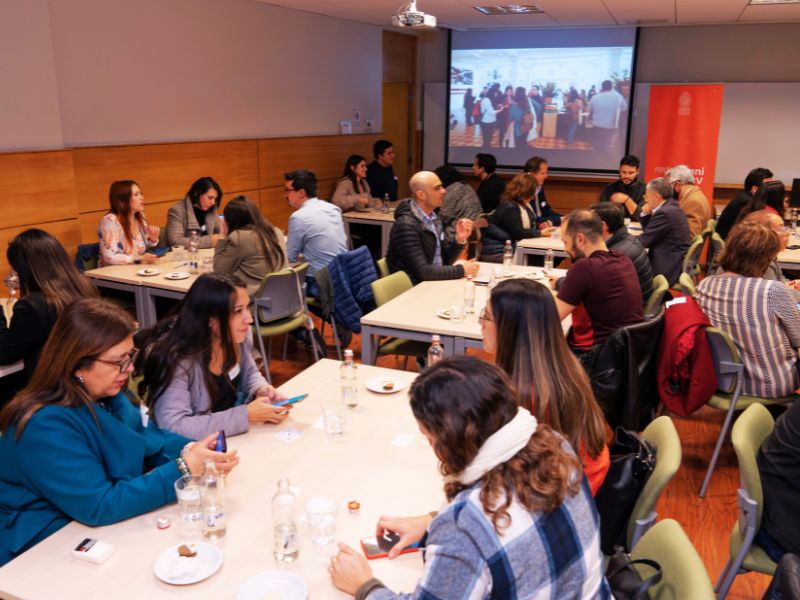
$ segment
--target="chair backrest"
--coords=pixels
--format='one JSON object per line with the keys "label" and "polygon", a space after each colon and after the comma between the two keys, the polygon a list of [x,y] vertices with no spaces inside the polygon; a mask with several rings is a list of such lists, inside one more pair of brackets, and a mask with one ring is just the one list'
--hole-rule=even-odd
{"label": "chair backrest", "polygon": [[167,239],[167,227],[161,227],[159,232],[158,241],[158,247],[167,247],[168,244]]}
{"label": "chair backrest", "polygon": [[666,295],[669,289],[669,285],[668,281],[664,275],[658,274],[653,279],[653,290],[645,306],[644,311],[645,315],[655,315],[660,309]]}
{"label": "chair backrest", "polygon": [[[650,559],[659,563],[663,572],[662,580],[648,590],[649,598],[661,600],[712,600],[716,597],[708,574],[702,560],[681,526],[674,519],[664,519],[648,530],[631,551],[631,558],[635,560],[642,559]],[[653,574],[652,568],[635,566],[643,578]]]}
{"label": "chair backrest", "polygon": [[715,327],[706,327],[706,335],[712,357],[719,390],[725,393],[733,393],[739,380],[739,376],[743,373],[743,366],[738,349],[725,331]]}
{"label": "chair backrest", "polygon": [[765,440],[774,431],[774,419],[767,409],[761,404],[756,403],[749,406],[734,423],[731,434],[732,444],[736,453],[740,472],[740,485],[758,505],[756,526],[760,526],[763,504],[763,497],[761,481],[756,459],[759,450]]}
{"label": "chair backrest", "polygon": [[632,547],[632,539],[637,520],[647,518],[654,509],[662,491],[680,467],[682,458],[682,451],[681,442],[672,419],[668,416],[660,416],[651,422],[641,434],[644,439],[653,443],[656,447],[656,464],[654,469],[642,490],[631,514],[627,530],[627,548]]}
{"label": "chair backrest", "polygon": [[696,287],[694,282],[691,276],[686,273],[681,273],[678,280],[678,285],[681,290],[685,295],[694,297],[696,291]]}
{"label": "chair backrest", "polygon": [[377,261],[377,268],[380,279],[386,277],[390,274],[387,260],[384,256]]}
{"label": "chair backrest", "polygon": [[713,234],[716,232],[716,228],[717,222],[715,219],[709,219],[702,233],[703,234],[710,233],[708,234]]}
{"label": "chair backrest", "polygon": [[257,325],[296,315],[300,312],[305,310],[305,278],[309,263],[303,263],[299,265],[266,275],[254,297],[254,314]]}
{"label": "chair backrest", "polygon": [[78,269],[81,273],[98,267],[99,259],[99,243],[91,243],[89,244],[82,244],[78,246],[76,255],[75,264]]}
{"label": "chair backrest", "polygon": [[371,282],[372,290],[377,306],[381,306],[402,293],[411,289],[413,284],[408,275],[402,271],[398,271],[386,277]]}
{"label": "chair backrest", "polygon": [[696,273],[696,268],[700,260],[701,253],[704,245],[704,240],[701,235],[697,235],[691,242],[684,258],[682,272],[686,273],[693,277]]}
{"label": "chair backrest", "polygon": [[709,244],[706,259],[706,269],[708,274],[713,274],[716,270],[717,265],[722,254],[725,248],[725,242],[719,234],[715,232],[711,232],[710,236],[708,236]]}

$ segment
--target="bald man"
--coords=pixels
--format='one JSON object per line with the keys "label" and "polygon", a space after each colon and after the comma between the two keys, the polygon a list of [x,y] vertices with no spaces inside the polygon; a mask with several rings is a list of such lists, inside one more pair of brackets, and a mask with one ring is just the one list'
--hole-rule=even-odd
{"label": "bald man", "polygon": [[400,203],[395,212],[395,223],[391,231],[386,259],[391,272],[405,271],[415,285],[421,281],[455,279],[477,274],[479,267],[473,260],[457,265],[452,264],[460,255],[473,228],[472,222],[467,219],[461,219],[456,222],[453,238],[446,234],[451,219],[440,217],[438,210],[445,195],[445,189],[437,175],[428,171],[422,171],[413,175],[409,182],[412,197]]}

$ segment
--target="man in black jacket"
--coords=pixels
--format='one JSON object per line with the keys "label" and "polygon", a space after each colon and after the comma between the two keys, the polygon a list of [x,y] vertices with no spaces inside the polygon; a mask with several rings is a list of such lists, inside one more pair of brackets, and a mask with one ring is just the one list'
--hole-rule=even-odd
{"label": "man in black jacket", "polygon": [[758,167],[749,172],[744,182],[744,189],[739,191],[729,203],[724,208],[718,220],[716,227],[716,231],[724,240],[738,219],[739,215],[746,204],[750,202],[758,188],[765,182],[771,181],[773,177],[772,171],[766,168]]}
{"label": "man in black jacket", "polygon": [[494,155],[483,153],[478,153],[473,164],[473,173],[481,180],[476,192],[480,201],[483,213],[490,213],[496,209],[505,190],[506,182],[495,173],[497,164]]}
{"label": "man in black jacket", "polygon": [[672,187],[665,178],[656,178],[648,183],[645,194],[645,204],[641,212],[641,221],[643,232],[639,239],[643,246],[649,250],[649,257],[654,275],[663,274],[670,286],[676,282],[680,274],[684,257],[691,243],[691,234],[686,216],[677,201],[672,199]]}
{"label": "man in black jacket", "polygon": [[461,219],[456,223],[454,240],[445,235],[449,221],[440,219],[438,212],[446,192],[438,176],[434,172],[422,171],[415,174],[408,183],[413,197],[400,203],[395,212],[395,223],[392,228],[386,258],[391,272],[405,271],[414,283],[429,280],[457,279],[467,275],[476,275],[480,266],[472,260],[459,265],[452,264],[460,255],[473,228],[472,222],[467,219]]}
{"label": "man in black jacket", "polygon": [[637,237],[629,233],[624,223],[624,210],[620,204],[609,202],[599,202],[590,207],[600,218],[603,222],[603,237],[609,250],[613,249],[629,257],[636,270],[645,304],[652,292],[652,283],[653,277],[652,268],[646,252]]}
{"label": "man in black jacket", "polygon": [[638,178],[639,174],[640,160],[636,155],[626,155],[620,160],[619,173],[619,179],[607,185],[601,192],[599,201],[615,202],[625,209],[625,217],[638,221],[641,207],[644,202],[645,183]]}

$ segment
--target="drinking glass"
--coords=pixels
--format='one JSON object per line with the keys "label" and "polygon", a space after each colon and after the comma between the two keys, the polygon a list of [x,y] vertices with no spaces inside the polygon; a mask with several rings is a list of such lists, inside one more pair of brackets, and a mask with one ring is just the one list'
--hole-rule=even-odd
{"label": "drinking glass", "polygon": [[453,305],[450,309],[450,319],[452,323],[461,323],[463,319],[463,309],[462,305]]}
{"label": "drinking glass", "polygon": [[171,252],[173,261],[176,263],[184,263],[186,260],[185,248],[182,245],[172,246],[172,250]]}
{"label": "drinking glass", "polygon": [[199,528],[203,520],[203,499],[204,487],[200,477],[193,477],[187,478],[181,477],[174,484],[179,511],[181,517],[184,524],[194,527]]}
{"label": "drinking glass", "polygon": [[322,404],[323,418],[323,424],[327,437],[334,441],[342,441],[346,439],[346,434],[344,406],[339,393],[332,393],[328,399],[323,400]]}
{"label": "drinking glass", "polygon": [[202,258],[202,264],[201,273],[208,273],[213,272],[213,257],[208,256]]}
{"label": "drinking glass", "polygon": [[335,499],[328,497],[320,497],[312,497],[305,505],[310,532],[310,536],[311,542],[317,545],[326,545],[332,543],[335,538],[337,511],[338,507]]}

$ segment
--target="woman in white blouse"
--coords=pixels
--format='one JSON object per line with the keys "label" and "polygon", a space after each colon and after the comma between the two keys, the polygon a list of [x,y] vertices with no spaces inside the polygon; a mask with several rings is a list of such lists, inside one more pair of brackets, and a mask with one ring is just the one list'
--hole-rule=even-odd
{"label": "woman in white blouse", "polygon": [[158,260],[157,256],[147,252],[148,248],[157,246],[160,228],[156,226],[149,226],[144,215],[144,197],[137,183],[131,180],[123,180],[112,183],[109,193],[110,210],[101,220],[98,231],[100,256],[99,266],[145,262],[152,263]]}

